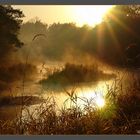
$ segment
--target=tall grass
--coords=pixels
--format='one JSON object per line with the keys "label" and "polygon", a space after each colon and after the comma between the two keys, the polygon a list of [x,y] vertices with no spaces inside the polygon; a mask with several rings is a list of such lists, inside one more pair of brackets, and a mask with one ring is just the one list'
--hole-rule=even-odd
{"label": "tall grass", "polygon": [[[67,134],[65,135],[72,134],[76,135],[102,134],[138,134],[140,127],[140,92],[138,86],[140,84],[139,80],[133,79],[133,84],[128,87],[124,90],[122,82],[118,81],[114,81],[113,86],[108,86],[107,93],[105,97],[106,103],[103,108],[99,108],[92,100],[79,97],[76,95],[76,91],[68,92],[66,90],[66,94],[70,96],[65,102],[62,108],[58,109],[57,105],[54,99],[49,97],[46,101],[43,102],[32,111],[31,111],[26,107],[24,107],[24,112],[25,110],[26,117],[22,118],[22,126],[23,132],[22,134],[27,135],[46,135]],[[21,134],[20,130],[19,115],[14,120],[10,121],[0,121],[0,134]],[[78,103],[78,99],[85,103],[82,108]],[[66,107],[67,102],[69,102],[71,106]]]}

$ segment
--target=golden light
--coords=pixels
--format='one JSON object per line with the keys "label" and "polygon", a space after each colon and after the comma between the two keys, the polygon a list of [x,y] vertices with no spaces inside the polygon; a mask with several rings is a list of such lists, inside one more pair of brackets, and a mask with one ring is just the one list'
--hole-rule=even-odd
{"label": "golden light", "polygon": [[101,96],[97,96],[96,98],[95,96],[95,101],[96,105],[100,108],[104,107],[105,103],[105,99]]}
{"label": "golden light", "polygon": [[102,6],[104,5],[99,6],[95,5],[97,6],[93,5],[95,6],[75,6],[73,9],[73,17],[74,15],[76,19],[75,19],[78,26],[84,26],[82,25],[86,24],[90,26],[95,26],[97,24],[101,23],[103,19],[103,18],[107,12],[109,12],[110,9],[114,7],[110,5],[108,5]]}

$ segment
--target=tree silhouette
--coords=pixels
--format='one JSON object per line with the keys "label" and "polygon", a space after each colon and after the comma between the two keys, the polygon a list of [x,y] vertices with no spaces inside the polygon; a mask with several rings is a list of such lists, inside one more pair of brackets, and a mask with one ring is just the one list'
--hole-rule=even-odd
{"label": "tree silhouette", "polygon": [[15,9],[14,9],[10,6],[4,6],[0,5],[0,57],[1,61],[0,66],[4,65],[6,62],[6,66],[7,64],[9,60],[10,59],[8,59],[13,51],[16,47],[20,47],[24,44],[21,42],[20,41],[17,36],[18,36],[18,32],[20,28],[20,25],[22,22],[21,18],[24,16],[22,12],[22,11]]}

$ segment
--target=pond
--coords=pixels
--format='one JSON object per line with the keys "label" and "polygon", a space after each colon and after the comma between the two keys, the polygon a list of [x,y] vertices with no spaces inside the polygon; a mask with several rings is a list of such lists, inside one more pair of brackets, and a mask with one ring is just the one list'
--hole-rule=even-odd
{"label": "pond", "polygon": [[[33,103],[34,101],[33,99],[32,103],[28,102],[28,106],[25,102],[26,109],[23,112],[23,116],[27,116],[27,110],[31,112],[35,112],[36,109],[41,105],[43,101],[50,102],[55,102],[56,107],[57,105],[57,110],[59,110],[63,108],[63,107],[68,108],[72,107],[71,106],[71,100],[69,99],[74,99],[78,105],[78,106],[82,108],[88,102],[92,102],[92,105],[94,105],[99,108],[103,108],[106,104],[105,97],[109,89],[117,88],[121,86],[126,87],[130,85],[132,77],[138,77],[139,73],[139,69],[132,74],[132,72],[120,71],[122,72],[114,73],[118,76],[116,78],[105,81],[92,82],[86,83],[82,83],[77,86],[73,86],[66,88],[61,88],[63,89],[57,91],[56,89],[50,88],[52,89],[47,88],[43,89],[42,85],[38,84],[39,78],[37,78],[37,80],[33,82],[27,82],[25,83],[24,92],[24,96],[38,97],[45,100],[39,102]],[[0,109],[1,117],[0,119],[12,119],[14,118],[21,113],[21,105],[15,103],[14,107],[13,105],[9,106],[1,107]],[[15,96],[21,97],[21,90],[19,90]],[[19,81],[19,88],[21,84]]]}

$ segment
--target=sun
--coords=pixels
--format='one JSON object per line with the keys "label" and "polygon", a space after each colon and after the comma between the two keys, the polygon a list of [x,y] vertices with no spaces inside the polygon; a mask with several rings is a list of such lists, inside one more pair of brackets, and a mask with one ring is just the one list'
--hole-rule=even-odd
{"label": "sun", "polygon": [[82,25],[86,24],[90,26],[95,26],[97,24],[101,23],[103,19],[103,18],[107,12],[109,12],[110,9],[114,7],[111,5],[103,5],[105,6],[101,5],[99,6],[95,5],[91,6],[90,5],[88,6],[75,6],[73,9],[73,14],[76,19],[74,20],[76,20],[76,24],[79,26],[84,26]]}

